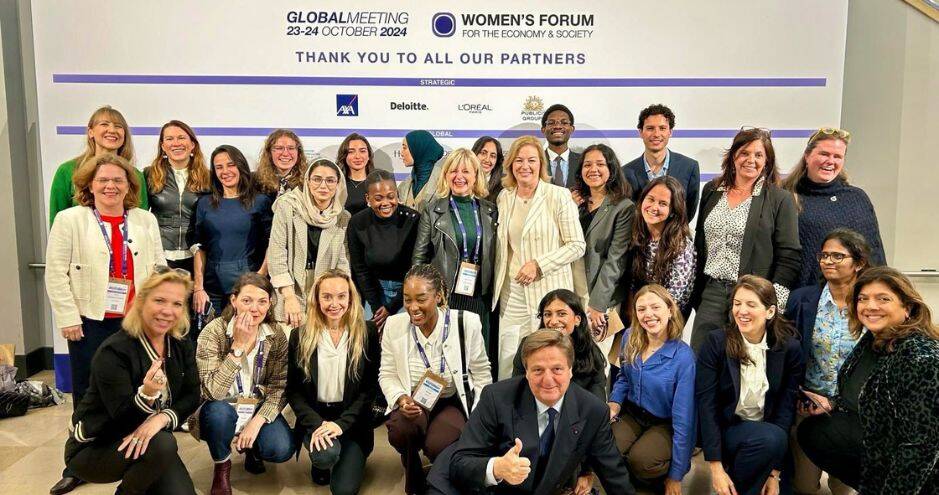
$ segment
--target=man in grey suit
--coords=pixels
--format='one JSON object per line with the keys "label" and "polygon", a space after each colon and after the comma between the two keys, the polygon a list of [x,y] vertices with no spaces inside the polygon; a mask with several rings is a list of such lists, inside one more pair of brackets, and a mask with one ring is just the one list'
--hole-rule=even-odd
{"label": "man in grey suit", "polygon": [[581,162],[581,155],[571,150],[568,146],[569,140],[575,129],[573,113],[564,104],[552,104],[543,114],[541,122],[542,126],[541,131],[547,142],[547,146],[545,150],[548,164],[548,171],[551,176],[553,184],[570,189],[575,187],[577,174],[580,174]]}
{"label": "man in grey suit", "polygon": [[623,172],[632,189],[633,201],[637,203],[641,191],[652,179],[667,175],[675,178],[685,187],[685,199],[688,222],[694,217],[698,204],[700,184],[699,164],[696,160],[668,149],[668,145],[675,123],[675,114],[667,107],[660,104],[654,104],[642,110],[639,116],[638,123],[639,134],[643,141],[645,149],[644,154],[623,166]]}

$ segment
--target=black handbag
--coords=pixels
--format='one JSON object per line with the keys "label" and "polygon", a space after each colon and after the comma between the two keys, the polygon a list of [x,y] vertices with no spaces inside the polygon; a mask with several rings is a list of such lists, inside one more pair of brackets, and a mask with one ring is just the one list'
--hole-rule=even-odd
{"label": "black handbag", "polygon": [[461,361],[463,373],[462,374],[462,383],[466,399],[467,409],[466,413],[468,417],[472,410],[475,400],[475,392],[469,383],[469,370],[467,369],[466,358],[464,320],[464,310],[458,310],[458,327]]}
{"label": "black handbag", "polygon": [[30,402],[30,396],[13,391],[0,392],[0,418],[16,417],[25,415],[28,409]]}

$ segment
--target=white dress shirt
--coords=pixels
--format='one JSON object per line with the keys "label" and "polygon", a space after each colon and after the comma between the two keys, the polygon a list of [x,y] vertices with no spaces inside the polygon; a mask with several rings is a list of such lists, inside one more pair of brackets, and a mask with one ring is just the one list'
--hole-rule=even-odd
{"label": "white dress shirt", "polygon": [[735,411],[736,415],[745,420],[752,421],[762,421],[764,413],[765,397],[769,387],[766,371],[766,354],[768,347],[766,343],[766,333],[759,343],[753,344],[743,338],[746,351],[753,364],[740,365],[740,394]]}
{"label": "white dress shirt", "polygon": [[[242,355],[239,365],[240,365],[239,374],[244,388],[239,395],[237,380],[233,380],[229,393],[230,398],[245,397],[251,397],[254,389],[254,377],[255,373],[254,368],[261,342],[274,332],[263,322],[258,329],[258,339],[252,350]],[[229,322],[226,329],[226,334],[229,338],[233,338],[234,327],[236,318],[232,318]],[[270,352],[270,349],[265,349],[265,352]]]}
{"label": "white dress shirt", "polygon": [[317,348],[317,401],[327,403],[337,403],[342,401],[344,395],[345,377],[347,363],[349,336],[349,331],[344,331],[341,336],[338,345],[334,345],[328,330],[322,332]]}
{"label": "white dress shirt", "polygon": [[[446,316],[442,310],[437,309],[437,321],[435,327],[429,337],[425,337],[420,329],[413,328],[413,332],[424,351],[430,366],[429,370],[440,377],[446,382],[446,386],[441,393],[441,398],[453,396],[456,392],[452,379],[449,363],[444,359],[443,332]],[[409,371],[411,382],[410,386],[412,391],[428,369],[420,353],[412,335],[408,335],[409,347],[408,353],[409,359]],[[452,333],[458,331],[457,326],[458,322],[452,317],[448,332]],[[440,362],[444,360],[444,373],[440,371]]]}
{"label": "white dress shirt", "polygon": [[549,175],[553,176],[555,172],[555,168],[557,165],[556,161],[559,156],[561,159],[561,163],[563,182],[566,185],[570,171],[569,160],[571,150],[568,148],[562,153],[558,154],[547,146],[545,150],[549,159],[548,169],[549,167]]}
{"label": "white dress shirt", "polygon": [[[557,411],[554,427],[556,433],[564,398],[563,396],[552,406],[546,405],[535,399],[537,415],[539,439],[543,434],[549,422],[549,416],[547,412],[550,407]],[[493,486],[498,484],[503,480],[496,480],[493,470],[496,457],[493,457],[488,460],[486,471],[486,486]]]}

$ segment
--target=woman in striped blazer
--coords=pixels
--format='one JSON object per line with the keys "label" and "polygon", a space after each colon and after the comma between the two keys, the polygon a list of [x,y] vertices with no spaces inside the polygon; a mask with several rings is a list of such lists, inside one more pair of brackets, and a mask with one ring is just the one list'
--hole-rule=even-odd
{"label": "woman in striped blazer", "polygon": [[538,304],[549,291],[561,288],[574,289],[572,263],[584,255],[585,241],[579,221],[577,208],[568,189],[550,184],[545,157],[538,139],[532,136],[523,136],[513,143],[504,164],[503,190],[497,200],[499,223],[497,230],[496,258],[493,301],[500,305],[499,365],[498,379],[510,377],[515,353],[521,339],[538,328]]}

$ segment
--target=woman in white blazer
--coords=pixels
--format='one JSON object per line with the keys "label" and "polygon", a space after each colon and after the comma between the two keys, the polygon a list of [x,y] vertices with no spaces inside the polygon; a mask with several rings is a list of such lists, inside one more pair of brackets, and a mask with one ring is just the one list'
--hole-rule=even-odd
{"label": "woman in white blazer", "polygon": [[[498,379],[511,377],[514,357],[520,340],[537,329],[539,324],[538,305],[545,294],[554,289],[575,289],[572,264],[584,255],[586,246],[577,208],[568,190],[550,183],[545,156],[538,139],[532,136],[523,136],[514,142],[503,165],[503,189],[497,200],[500,221],[497,228],[493,302],[500,305]],[[585,299],[587,294],[577,294]]]}
{"label": "woman in white blazer", "polygon": [[88,386],[92,357],[102,342],[121,328],[123,317],[134,297],[134,287],[140,286],[152,272],[155,265],[166,265],[157,221],[153,214],[138,207],[141,183],[135,168],[125,159],[108,152],[91,160],[74,174],[76,205],[59,213],[53,223],[47,244],[45,282],[55,322],[68,342],[74,404],[79,403]]}
{"label": "woman in white blazer", "polygon": [[[446,307],[446,285],[441,274],[432,265],[420,264],[411,268],[404,280],[404,304],[407,312],[389,316],[384,325],[379,383],[388,405],[389,418],[386,423],[389,442],[400,454],[406,474],[405,490],[408,494],[425,492],[425,478],[420,450],[432,461],[448,446],[457,440],[483,388],[492,382],[488,358],[484,347],[479,316],[469,311],[453,310]],[[438,390],[429,402],[421,399],[422,393],[430,389]],[[427,380],[432,380],[431,386],[420,387]]]}

